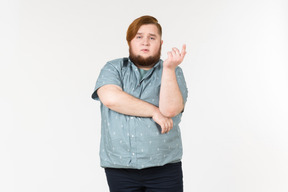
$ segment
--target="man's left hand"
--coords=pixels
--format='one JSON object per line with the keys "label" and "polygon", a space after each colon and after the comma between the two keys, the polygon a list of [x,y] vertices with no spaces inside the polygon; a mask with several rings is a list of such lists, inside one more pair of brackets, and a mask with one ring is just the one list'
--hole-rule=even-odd
{"label": "man's left hand", "polygon": [[181,64],[184,59],[186,52],[186,45],[184,44],[182,48],[181,54],[180,52],[177,48],[173,47],[171,52],[170,50],[167,54],[168,56],[168,58],[164,61],[163,66],[169,68],[174,69],[180,64]]}

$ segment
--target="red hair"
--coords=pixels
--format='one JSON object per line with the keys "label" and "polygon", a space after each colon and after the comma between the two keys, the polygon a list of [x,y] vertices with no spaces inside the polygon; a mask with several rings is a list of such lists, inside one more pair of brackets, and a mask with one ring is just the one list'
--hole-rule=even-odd
{"label": "red hair", "polygon": [[140,17],[136,19],[132,22],[128,28],[126,36],[126,39],[129,45],[130,45],[131,40],[135,37],[139,29],[142,25],[151,24],[155,24],[158,29],[158,31],[161,38],[162,34],[162,28],[160,24],[159,24],[157,19],[151,16],[147,15]]}

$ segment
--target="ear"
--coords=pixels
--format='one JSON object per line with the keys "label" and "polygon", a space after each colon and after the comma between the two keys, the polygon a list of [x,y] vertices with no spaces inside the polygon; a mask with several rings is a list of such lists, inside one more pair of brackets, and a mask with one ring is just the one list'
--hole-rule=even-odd
{"label": "ear", "polygon": [[161,40],[161,46],[163,44],[163,40]]}

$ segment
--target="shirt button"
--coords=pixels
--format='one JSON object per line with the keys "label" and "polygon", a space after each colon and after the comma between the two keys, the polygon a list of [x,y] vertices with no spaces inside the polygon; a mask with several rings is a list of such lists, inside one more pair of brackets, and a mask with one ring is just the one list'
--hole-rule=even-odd
{"label": "shirt button", "polygon": [[135,135],[130,136],[133,138],[134,136]]}
{"label": "shirt button", "polygon": [[133,157],[135,154],[136,153],[132,153]]}

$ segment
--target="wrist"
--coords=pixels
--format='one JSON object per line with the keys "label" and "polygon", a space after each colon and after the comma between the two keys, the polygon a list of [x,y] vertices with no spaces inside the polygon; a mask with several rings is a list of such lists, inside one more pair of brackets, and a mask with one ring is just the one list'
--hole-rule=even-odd
{"label": "wrist", "polygon": [[170,61],[167,60],[163,62],[163,69],[174,70],[175,70],[178,65],[177,65]]}
{"label": "wrist", "polygon": [[171,72],[175,72],[176,66],[169,66],[165,65],[167,66],[163,65],[163,71]]}
{"label": "wrist", "polygon": [[155,106],[155,107],[152,113],[152,118],[158,115],[160,112],[159,108]]}

